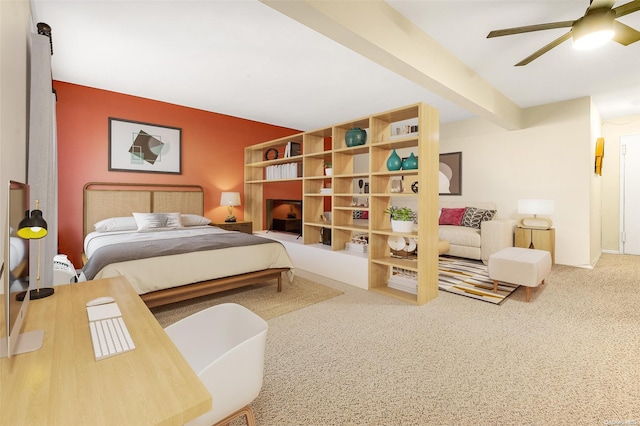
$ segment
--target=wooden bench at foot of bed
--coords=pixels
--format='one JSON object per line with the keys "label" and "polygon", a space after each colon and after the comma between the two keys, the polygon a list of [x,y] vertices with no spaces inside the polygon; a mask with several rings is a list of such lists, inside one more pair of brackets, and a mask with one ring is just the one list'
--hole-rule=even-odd
{"label": "wooden bench at foot of bed", "polygon": [[144,294],[140,296],[146,305],[151,308],[220,292],[253,284],[263,283],[268,280],[277,279],[277,291],[281,293],[282,287],[282,273],[289,271],[289,268],[274,268],[206,281],[156,291]]}

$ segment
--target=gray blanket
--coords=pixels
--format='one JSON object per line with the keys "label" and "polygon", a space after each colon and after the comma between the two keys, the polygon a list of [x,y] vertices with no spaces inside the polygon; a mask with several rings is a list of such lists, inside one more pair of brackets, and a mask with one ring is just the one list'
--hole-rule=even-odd
{"label": "gray blanket", "polygon": [[274,243],[274,240],[269,239],[238,232],[232,232],[207,235],[203,235],[159,240],[131,242],[106,246],[97,249],[82,269],[88,281],[93,279],[98,272],[107,265],[120,262],[194,252],[269,243]]}

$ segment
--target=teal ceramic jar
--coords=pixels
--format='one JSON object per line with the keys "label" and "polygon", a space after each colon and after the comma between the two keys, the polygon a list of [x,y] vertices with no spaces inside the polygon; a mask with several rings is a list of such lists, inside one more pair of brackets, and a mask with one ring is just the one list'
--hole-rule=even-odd
{"label": "teal ceramic jar", "polygon": [[366,131],[358,127],[354,127],[347,131],[345,136],[345,140],[347,147],[362,145],[366,143],[367,136]]}
{"label": "teal ceramic jar", "polygon": [[396,171],[401,169],[402,165],[402,161],[400,157],[397,153],[395,149],[394,149],[389,157],[387,161],[387,169],[390,171]]}
{"label": "teal ceramic jar", "polygon": [[412,152],[409,157],[405,158],[402,162],[402,169],[407,170],[417,169],[418,167],[418,160]]}

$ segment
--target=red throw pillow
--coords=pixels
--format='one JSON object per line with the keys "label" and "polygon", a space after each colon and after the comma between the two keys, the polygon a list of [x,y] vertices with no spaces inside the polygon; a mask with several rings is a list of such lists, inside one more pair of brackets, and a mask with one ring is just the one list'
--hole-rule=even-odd
{"label": "red throw pillow", "polygon": [[439,220],[439,225],[455,225],[460,226],[465,210],[465,208],[442,208],[441,213]]}

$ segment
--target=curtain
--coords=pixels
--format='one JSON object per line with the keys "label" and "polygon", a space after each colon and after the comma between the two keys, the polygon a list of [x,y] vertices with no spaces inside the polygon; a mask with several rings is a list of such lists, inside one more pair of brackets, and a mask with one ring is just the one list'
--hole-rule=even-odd
{"label": "curtain", "polygon": [[[30,201],[31,209],[35,209],[36,199],[39,203],[39,207],[48,226],[48,235],[39,240],[30,240],[30,266],[31,288],[36,288],[33,284],[38,273],[38,265],[40,271],[40,287],[50,287],[53,283],[53,258],[57,253],[58,245],[57,138],[55,96],[52,89],[51,56],[50,39],[44,35],[32,34],[31,41],[29,122],[27,180],[30,186]],[[38,262],[38,252],[40,252],[40,266]]]}

